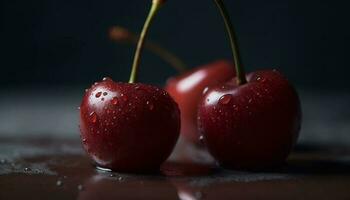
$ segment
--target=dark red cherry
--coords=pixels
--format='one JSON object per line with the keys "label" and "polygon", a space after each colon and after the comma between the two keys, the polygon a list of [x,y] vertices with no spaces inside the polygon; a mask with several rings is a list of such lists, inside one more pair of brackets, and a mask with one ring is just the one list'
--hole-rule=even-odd
{"label": "dark red cherry", "polygon": [[169,79],[165,87],[165,88],[178,104],[181,111],[181,135],[188,140],[196,144],[199,144],[199,137],[197,123],[197,108],[200,101],[203,95],[203,92],[207,87],[215,85],[220,83],[221,84],[227,81],[232,78],[235,74],[233,65],[231,62],[223,60],[219,60],[204,66],[198,67],[174,78]]}
{"label": "dark red cherry", "polygon": [[86,93],[80,107],[80,119],[81,137],[85,150],[94,162],[100,167],[125,172],[144,172],[157,170],[160,166],[168,157],[172,151],[178,139],[180,127],[180,115],[178,107],[166,91],[157,87],[143,84],[117,83],[109,79],[103,81],[95,84]]}
{"label": "dark red cherry", "polygon": [[143,47],[150,26],[157,12],[165,2],[164,0],[153,0],[150,11],[141,33],[136,50],[131,73],[129,83],[117,83],[108,78],[104,79],[102,82],[96,83],[87,91],[82,101],[80,108],[80,121],[81,137],[84,148],[93,161],[101,168],[107,168],[115,171],[140,173],[159,170],[160,165],[165,161],[172,151],[178,139],[180,128],[180,112],[176,103],[165,90],[154,86],[137,83],[137,74]]}
{"label": "dark red cherry", "polygon": [[268,71],[258,71],[247,75],[247,83],[239,86],[236,79],[235,79],[219,86],[213,87],[208,90],[203,98],[199,108],[198,119],[200,130],[204,137],[205,142],[210,152],[219,163],[227,168],[252,169],[269,167],[281,164],[285,161],[297,139],[301,124],[301,110],[299,98],[295,90],[279,72],[270,70]]}

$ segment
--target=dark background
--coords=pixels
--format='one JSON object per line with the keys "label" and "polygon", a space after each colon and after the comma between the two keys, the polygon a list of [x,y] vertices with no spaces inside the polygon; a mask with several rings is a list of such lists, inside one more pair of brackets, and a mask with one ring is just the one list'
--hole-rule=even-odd
{"label": "dark background", "polygon": [[[136,32],[140,31],[150,6],[150,1],[131,0],[127,1],[111,0],[94,1],[90,0],[37,0],[33,1],[17,0],[2,0],[0,4],[0,45],[1,87],[56,86],[86,86],[106,75],[123,82],[128,80],[134,49],[124,45],[113,44],[107,37],[107,29],[113,25],[123,25]],[[348,78],[350,71],[348,61],[350,28],[348,9],[350,5],[347,1],[293,0],[227,0],[226,3],[230,11],[240,39],[242,52],[247,71],[266,68],[278,68],[299,88],[336,88],[341,90],[349,88]],[[190,66],[197,66],[221,58],[230,58],[230,50],[221,19],[211,0],[200,1],[170,0],[160,12],[153,25],[149,38],[157,41],[177,54]],[[145,53],[141,69],[141,81],[151,83],[162,84],[168,77],[176,72],[152,54]]]}

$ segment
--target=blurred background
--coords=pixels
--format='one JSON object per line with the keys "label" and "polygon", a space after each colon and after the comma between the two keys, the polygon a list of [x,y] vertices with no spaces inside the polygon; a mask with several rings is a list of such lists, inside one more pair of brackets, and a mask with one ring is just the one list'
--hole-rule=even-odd
{"label": "blurred background", "polygon": [[[71,1],[63,0],[59,1],[47,0],[26,1],[22,0],[5,0],[0,2],[0,38],[1,42],[0,49],[0,136],[50,136],[78,137],[78,107],[85,88],[107,76],[119,81],[128,81],[134,50],[131,46],[112,43],[108,37],[108,29],[114,25],[125,26],[135,33],[140,31],[150,6],[150,1],[131,0],[127,1],[83,1],[79,0]],[[349,106],[350,98],[348,77],[350,72],[348,57],[350,41],[349,15],[348,8],[350,3],[346,1],[292,0],[252,0],[248,1],[240,0],[231,1],[226,0],[238,33],[242,54],[247,71],[269,68],[275,68],[283,72],[296,87],[300,93],[304,110],[304,123],[300,143],[338,143],[349,144],[350,114]],[[193,67],[223,58],[231,59],[230,49],[222,21],[211,0],[199,1],[178,0],[169,2],[161,11],[152,27],[149,38],[160,43],[178,55],[188,65]],[[159,85],[163,85],[168,77],[175,75],[176,71],[151,53],[145,51],[140,72],[140,81]]]}

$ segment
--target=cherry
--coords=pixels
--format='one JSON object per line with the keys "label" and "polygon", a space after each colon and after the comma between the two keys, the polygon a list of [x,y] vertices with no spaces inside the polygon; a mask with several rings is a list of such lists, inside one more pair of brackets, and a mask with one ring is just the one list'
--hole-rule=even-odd
{"label": "cherry", "polygon": [[131,172],[140,173],[159,170],[160,165],[166,160],[172,151],[178,139],[180,128],[180,113],[176,103],[165,90],[154,86],[139,83],[135,83],[137,75],[137,70],[146,35],[152,20],[164,1],[160,0],[153,0],[152,7],[141,34],[135,55],[131,76],[129,83],[115,82],[107,77],[103,81],[96,83],[88,90],[83,98],[80,108],[80,121],[81,137],[84,148],[93,161],[100,167],[122,172]]}
{"label": "cherry", "polygon": [[198,117],[199,128],[209,151],[218,162],[224,167],[238,169],[257,169],[276,166],[283,163],[289,154],[298,137],[301,124],[301,108],[299,98],[295,90],[282,74],[274,70],[257,71],[246,75],[240,61],[239,53],[234,31],[227,12],[222,0],[215,0],[216,3],[224,19],[230,38],[236,66],[237,77],[223,84],[212,87],[207,90],[199,106]]}
{"label": "cherry", "polygon": [[200,144],[200,143],[197,125],[197,108],[200,101],[203,95],[203,90],[208,87],[225,82],[232,78],[235,74],[232,63],[228,61],[224,60],[220,60],[203,66],[198,67],[176,77],[169,79],[166,84],[165,88],[178,104],[180,108],[181,112],[181,135],[186,139],[191,142],[195,144]]}

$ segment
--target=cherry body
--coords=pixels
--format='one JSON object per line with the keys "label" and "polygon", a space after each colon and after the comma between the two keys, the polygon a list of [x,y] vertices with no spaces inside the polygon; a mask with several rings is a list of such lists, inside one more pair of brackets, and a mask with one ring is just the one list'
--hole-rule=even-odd
{"label": "cherry body", "polygon": [[172,151],[178,139],[180,128],[180,113],[176,103],[165,90],[157,87],[143,84],[117,83],[107,78],[103,81],[95,84],[87,91],[82,101],[80,108],[80,121],[81,137],[84,148],[93,161],[100,167],[122,172],[146,172],[159,170],[160,165],[166,160]]}
{"label": "cherry body", "polygon": [[199,106],[198,119],[199,127],[209,151],[222,166],[235,169],[259,169],[283,164],[290,152],[298,137],[301,124],[301,108],[299,98],[295,90],[281,74],[274,70],[268,70],[264,71],[258,71],[247,75],[247,83],[242,85],[237,85],[236,78],[224,84],[210,88],[205,94]]}
{"label": "cherry body", "polygon": [[213,86],[217,84],[221,84],[233,78],[235,74],[234,69],[231,62],[223,60],[220,60],[201,67],[196,68],[185,73],[177,77],[169,79],[167,83],[165,88],[178,104],[181,111],[181,135],[186,139],[192,143],[199,144],[199,137],[197,123],[197,111],[198,105],[203,95],[203,91],[206,87]]}

